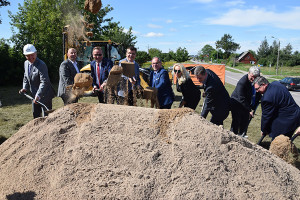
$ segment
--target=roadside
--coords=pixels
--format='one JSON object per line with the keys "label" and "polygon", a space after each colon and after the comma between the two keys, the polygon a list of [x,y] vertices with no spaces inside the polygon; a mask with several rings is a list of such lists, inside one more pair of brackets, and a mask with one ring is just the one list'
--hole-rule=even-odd
{"label": "roadside", "polygon": [[[226,69],[228,69],[239,72],[245,74],[249,72],[245,71],[232,67],[226,66],[225,65]],[[272,75],[265,75],[262,73],[260,74],[268,79],[271,79],[275,81],[277,81],[281,79],[273,78]]]}

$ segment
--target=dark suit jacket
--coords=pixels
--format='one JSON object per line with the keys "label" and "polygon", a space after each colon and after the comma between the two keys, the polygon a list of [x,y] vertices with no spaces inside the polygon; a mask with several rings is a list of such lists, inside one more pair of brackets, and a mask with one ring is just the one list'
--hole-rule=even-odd
{"label": "dark suit jacket", "polygon": [[220,118],[224,118],[225,114],[226,115],[225,119],[226,118],[230,109],[230,98],[228,93],[223,84],[219,78],[214,72],[209,69],[206,69],[207,75],[206,83],[204,85],[204,91],[206,96],[202,112],[201,111],[201,116],[205,118],[206,118],[208,113],[211,112],[212,115],[216,117],[216,116],[220,116]]}
{"label": "dark suit jacket", "polygon": [[182,92],[182,100],[185,101],[186,101],[186,103],[185,107],[189,107],[190,108],[195,109],[199,102],[201,97],[201,94],[200,89],[198,89],[190,78],[185,81],[185,82],[180,85],[178,84],[177,90],[178,92]]}
{"label": "dark suit jacket", "polygon": [[[108,77],[110,71],[113,66],[113,62],[112,61],[105,58],[104,57],[101,64],[100,73],[100,84],[102,84]],[[91,75],[93,79],[93,86],[97,86],[97,88],[101,88],[100,87],[98,83],[97,73],[96,68],[96,61],[93,61],[90,63],[91,67]]]}
{"label": "dark suit jacket", "polygon": [[55,92],[50,81],[50,79],[48,73],[48,69],[46,65],[43,61],[38,58],[36,58],[35,62],[34,62],[30,72],[30,74],[28,74],[29,61],[27,59],[24,63],[24,69],[25,69],[23,81],[23,88],[27,90],[28,91],[30,90],[33,96],[34,99],[36,97],[34,96],[40,96],[40,100],[39,101],[45,104],[50,107],[49,104],[55,96]]}
{"label": "dark suit jacket", "polygon": [[160,107],[167,105],[172,104],[175,98],[171,85],[171,84],[168,73],[165,69],[161,68],[162,69],[159,69],[157,73],[154,81],[153,82],[154,71],[151,71],[150,76],[150,86],[158,89],[158,93],[157,95]]}
{"label": "dark suit jacket", "polygon": [[261,130],[262,132],[270,134],[270,137],[274,138],[279,135],[288,133],[292,131],[295,131],[298,126],[300,126],[300,109],[294,100],[290,93],[282,84],[277,81],[274,81],[267,86],[267,89],[263,95],[261,102],[262,109]]}
{"label": "dark suit jacket", "polygon": [[60,77],[59,81],[58,92],[57,96],[61,96],[65,93],[66,87],[66,86],[74,84],[74,78],[77,73],[77,72],[74,66],[70,60],[68,59],[64,61],[63,61],[60,66],[59,71],[59,77]]}
{"label": "dark suit jacket", "polygon": [[246,74],[239,80],[236,87],[231,96],[231,98],[240,104],[241,104],[244,109],[249,112],[252,110],[255,110],[261,98],[261,94],[260,93],[256,93],[255,98],[255,105],[254,103],[251,107],[251,103],[253,91],[252,83],[250,82],[248,78],[248,74]]}

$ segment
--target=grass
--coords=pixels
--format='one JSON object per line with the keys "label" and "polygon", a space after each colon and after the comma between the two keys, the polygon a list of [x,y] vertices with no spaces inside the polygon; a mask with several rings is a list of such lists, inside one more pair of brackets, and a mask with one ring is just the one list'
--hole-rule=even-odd
{"label": "grass", "polygon": [[[300,66],[288,67],[279,67],[278,71],[278,75],[276,75],[276,69],[273,65],[273,67],[269,67],[263,66],[264,67],[260,67],[262,75],[272,75],[273,78],[281,79],[287,76],[300,76]],[[252,65],[244,64],[237,64],[239,65],[234,67],[234,68],[239,69],[244,71],[248,71],[251,66]],[[276,77],[273,77],[274,76]]]}

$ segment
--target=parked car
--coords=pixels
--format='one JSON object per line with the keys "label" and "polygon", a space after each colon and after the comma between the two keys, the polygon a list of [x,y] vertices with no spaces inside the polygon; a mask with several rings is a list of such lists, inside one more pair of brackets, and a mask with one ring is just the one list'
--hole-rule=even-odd
{"label": "parked car", "polygon": [[285,86],[288,90],[293,90],[300,89],[300,78],[296,77],[286,77],[281,80],[279,82]]}

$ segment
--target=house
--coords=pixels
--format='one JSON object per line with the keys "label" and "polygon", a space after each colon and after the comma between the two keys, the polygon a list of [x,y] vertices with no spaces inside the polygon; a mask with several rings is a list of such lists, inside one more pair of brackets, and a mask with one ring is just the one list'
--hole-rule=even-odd
{"label": "house", "polygon": [[246,51],[246,52],[241,53],[238,58],[237,62],[241,63],[250,64],[255,64],[257,61],[251,53],[250,51]]}

